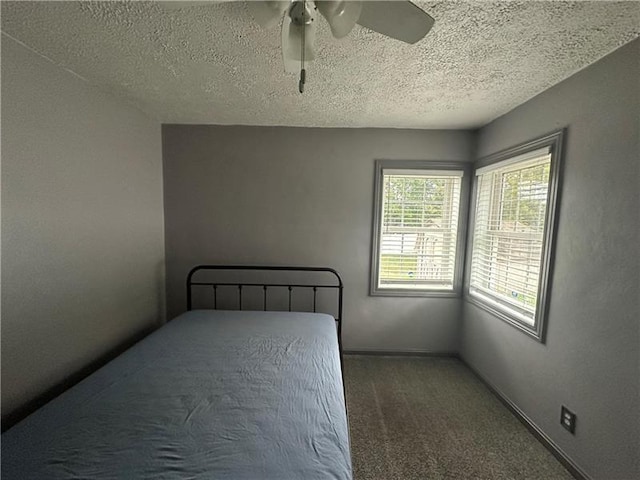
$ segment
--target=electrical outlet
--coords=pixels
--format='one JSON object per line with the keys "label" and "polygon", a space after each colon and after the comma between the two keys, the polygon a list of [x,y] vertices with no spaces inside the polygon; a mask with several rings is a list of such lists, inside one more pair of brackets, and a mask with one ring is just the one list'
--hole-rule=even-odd
{"label": "electrical outlet", "polygon": [[561,417],[560,422],[563,427],[571,433],[575,435],[576,419],[576,414],[567,409],[567,407],[563,406],[561,408]]}

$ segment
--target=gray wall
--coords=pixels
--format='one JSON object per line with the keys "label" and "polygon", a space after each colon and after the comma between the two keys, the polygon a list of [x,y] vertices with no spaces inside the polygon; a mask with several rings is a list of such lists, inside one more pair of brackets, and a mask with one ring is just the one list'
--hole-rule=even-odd
{"label": "gray wall", "polygon": [[[640,130],[639,77],[640,41],[636,40],[481,129],[478,140],[479,155],[484,156],[566,126],[568,130],[556,252],[546,344],[540,344],[506,324],[464,301],[461,352],[465,360],[514,403],[590,476],[602,479],[639,479],[638,463],[640,431],[639,380],[640,258],[638,229],[640,152],[638,136]],[[560,405],[565,404],[578,414],[576,435],[572,436],[559,425]]]}
{"label": "gray wall", "polygon": [[164,125],[163,134],[168,315],[172,317],[185,310],[184,280],[190,266],[201,263],[237,263],[323,265],[337,268],[345,280],[344,347],[350,350],[377,350],[446,352],[457,351],[461,302],[458,298],[441,299],[368,297],[373,204],[374,159],[413,159],[470,161],[474,138],[470,132],[367,129],[310,129],[304,128]]}
{"label": "gray wall", "polygon": [[164,263],[160,124],[133,108],[95,89],[77,77],[59,68],[3,35],[2,44],[2,410],[3,418],[137,334],[161,321],[164,308]]}

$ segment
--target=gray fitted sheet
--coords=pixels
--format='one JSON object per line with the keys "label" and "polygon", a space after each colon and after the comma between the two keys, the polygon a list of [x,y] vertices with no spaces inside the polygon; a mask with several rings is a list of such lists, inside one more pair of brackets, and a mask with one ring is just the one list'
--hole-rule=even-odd
{"label": "gray fitted sheet", "polygon": [[2,479],[235,479],[351,479],[351,466],[347,423],[334,318],[327,315],[306,313],[208,311],[200,310],[181,315],[3,434],[1,447]]}

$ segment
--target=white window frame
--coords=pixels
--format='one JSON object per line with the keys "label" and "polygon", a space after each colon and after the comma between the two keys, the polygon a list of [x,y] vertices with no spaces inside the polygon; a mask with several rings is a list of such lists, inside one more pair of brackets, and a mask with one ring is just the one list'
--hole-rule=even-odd
{"label": "white window frame", "polygon": [[[520,330],[540,342],[544,344],[548,311],[553,263],[555,235],[557,224],[561,178],[562,150],[564,131],[558,131],[527,143],[517,146],[482,159],[477,162],[473,177],[472,198],[470,210],[470,219],[468,248],[469,254],[467,260],[465,279],[465,299],[470,302]],[[546,148],[551,157],[550,164],[548,195],[543,236],[543,243],[535,313],[533,326],[527,322],[517,310],[491,298],[471,289],[470,281],[473,257],[473,247],[478,189],[478,174],[494,169],[502,168],[510,164],[526,163],[533,153]]]}
{"label": "white window frame", "polygon": [[[386,160],[375,160],[375,167],[374,205],[370,285],[370,296],[422,297],[461,297],[462,291],[466,231],[470,183],[470,164],[462,162],[453,162]],[[435,172],[446,175],[461,177],[458,217],[453,285],[451,289],[436,288],[396,287],[379,287],[379,264],[381,240],[381,220],[383,204],[384,174],[400,174],[405,173],[410,174],[422,173],[427,174]]]}

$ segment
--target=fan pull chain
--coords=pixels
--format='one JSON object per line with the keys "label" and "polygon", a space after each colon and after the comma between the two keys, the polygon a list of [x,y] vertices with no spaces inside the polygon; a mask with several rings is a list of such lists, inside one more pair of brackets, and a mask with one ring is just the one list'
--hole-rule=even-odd
{"label": "fan pull chain", "polygon": [[306,79],[306,70],[304,69],[302,69],[300,73],[299,87],[299,91],[301,94],[304,93],[304,86]]}
{"label": "fan pull chain", "polygon": [[302,5],[303,6],[302,13],[302,21],[301,56],[301,69],[299,83],[299,92],[302,94],[304,91],[304,86],[306,79],[306,71],[304,67],[305,55],[306,28],[306,24],[304,16],[306,15],[306,0],[303,0]]}

